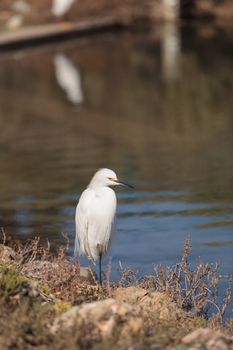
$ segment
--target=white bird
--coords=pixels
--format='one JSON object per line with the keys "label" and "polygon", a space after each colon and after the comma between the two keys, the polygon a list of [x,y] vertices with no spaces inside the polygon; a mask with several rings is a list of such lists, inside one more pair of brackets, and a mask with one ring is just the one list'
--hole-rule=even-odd
{"label": "white bird", "polygon": [[114,171],[104,168],[97,171],[86,189],[82,193],[78,204],[76,210],[75,223],[76,221],[76,234],[74,255],[77,255],[77,252],[84,253],[88,258],[94,262],[99,259],[99,281],[102,286],[102,275],[101,266],[102,258],[107,252],[112,234],[117,202],[115,192],[109,186],[123,185],[132,188],[134,187],[119,180],[118,179]]}
{"label": "white bird", "polygon": [[75,1],[76,0],[53,0],[52,9],[52,14],[58,17],[62,16],[69,10],[71,6]]}

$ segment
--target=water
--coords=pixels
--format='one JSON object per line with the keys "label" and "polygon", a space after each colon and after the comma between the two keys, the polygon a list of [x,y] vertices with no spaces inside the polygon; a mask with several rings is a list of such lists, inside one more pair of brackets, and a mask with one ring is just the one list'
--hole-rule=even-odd
{"label": "water", "polygon": [[[0,224],[8,234],[16,238],[25,239],[37,235],[50,240],[54,247],[63,242],[61,232],[67,232],[73,245],[74,239],[74,219],[75,207],[81,192],[88,183],[95,170],[104,166],[114,169],[122,179],[135,185],[135,191],[118,190],[117,230],[110,253],[113,258],[113,278],[118,279],[117,268],[119,259],[123,266],[131,266],[141,274],[152,273],[154,263],[172,265],[180,259],[185,238],[191,235],[193,248],[191,260],[194,264],[200,254],[208,262],[221,262],[221,273],[233,273],[232,249],[233,245],[233,164],[232,149],[233,143],[232,64],[233,60],[229,34],[220,36],[219,32],[205,28],[182,28],[165,27],[156,28],[149,33],[113,33],[10,53],[4,52],[0,56]],[[105,268],[108,262],[105,258]]]}

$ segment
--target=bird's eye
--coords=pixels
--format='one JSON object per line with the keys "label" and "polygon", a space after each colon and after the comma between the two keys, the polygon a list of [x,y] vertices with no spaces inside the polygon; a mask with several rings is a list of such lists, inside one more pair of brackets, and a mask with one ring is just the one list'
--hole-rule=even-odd
{"label": "bird's eye", "polygon": [[115,181],[115,179],[111,177],[109,177],[107,178],[111,181]]}

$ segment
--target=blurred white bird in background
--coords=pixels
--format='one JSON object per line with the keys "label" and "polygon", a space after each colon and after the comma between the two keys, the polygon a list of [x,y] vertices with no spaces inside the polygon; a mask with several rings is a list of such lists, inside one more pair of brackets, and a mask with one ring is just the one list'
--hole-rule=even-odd
{"label": "blurred white bird in background", "polygon": [[76,209],[76,215],[75,220],[76,224],[75,255],[77,255],[77,252],[84,253],[88,258],[94,262],[99,260],[99,281],[102,286],[102,271],[101,267],[102,257],[107,253],[113,229],[113,225],[115,216],[117,202],[115,192],[109,187],[112,186],[123,185],[132,188],[134,187],[123,182],[118,179],[114,171],[104,168],[96,172],[88,186],[81,195],[79,202]]}
{"label": "blurred white bird in background", "polygon": [[63,15],[69,10],[71,6],[75,1],[76,0],[53,0],[52,7],[52,14],[58,17],[62,16]]}

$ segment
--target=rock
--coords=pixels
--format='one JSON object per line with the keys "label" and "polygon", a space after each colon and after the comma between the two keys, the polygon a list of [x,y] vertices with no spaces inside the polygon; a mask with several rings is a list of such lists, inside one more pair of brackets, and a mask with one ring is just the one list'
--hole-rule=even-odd
{"label": "rock", "polygon": [[119,287],[114,292],[113,296],[117,301],[122,302],[126,302],[132,305],[138,304],[147,294],[148,296],[148,291],[142,288],[130,287],[127,288]]}
{"label": "rock", "polygon": [[182,338],[182,342],[185,344],[190,344],[196,342],[203,342],[207,341],[214,335],[214,331],[212,329],[206,328],[200,328],[188,334]]}
{"label": "rock", "polygon": [[155,292],[149,292],[142,288],[130,287],[128,288],[117,288],[113,295],[113,296],[117,301],[126,302],[137,307],[144,314],[146,314],[146,316],[154,318],[154,317],[158,318],[162,320],[173,320],[182,317],[183,311],[179,309],[176,305],[165,293]]}
{"label": "rock", "polygon": [[148,293],[148,295],[143,298],[140,302],[140,307],[151,317],[157,317],[162,320],[176,320],[182,317],[183,313],[169,297],[164,293],[156,292],[151,292],[153,293]]}
{"label": "rock", "polygon": [[13,249],[3,244],[0,244],[0,262],[9,262],[13,260],[14,260],[15,256],[15,253]]}
{"label": "rock", "polygon": [[215,333],[214,337],[209,340],[206,345],[207,349],[210,350],[227,350],[232,349],[233,342],[232,338],[230,338],[218,333]]}
{"label": "rock", "polygon": [[131,305],[124,303],[120,303],[112,299],[107,299],[105,300],[81,305],[80,307],[76,306],[56,319],[52,328],[52,332],[55,333],[61,329],[62,331],[80,326],[80,324],[84,325],[93,326],[93,330],[97,330],[102,338],[106,339],[111,337],[117,329],[121,337],[126,338],[135,336],[141,332],[143,325],[143,321]]}
{"label": "rock", "polygon": [[210,350],[231,350],[232,348],[233,342],[232,338],[227,337],[219,332],[208,328],[200,328],[196,330],[185,336],[182,340],[183,344],[191,345],[191,349],[189,346],[188,350],[195,349],[199,348],[203,346],[204,346],[205,349]]}
{"label": "rock", "polygon": [[211,341],[210,339],[206,345],[208,350],[229,350],[229,348],[227,344],[225,343],[223,339],[211,339]]}

